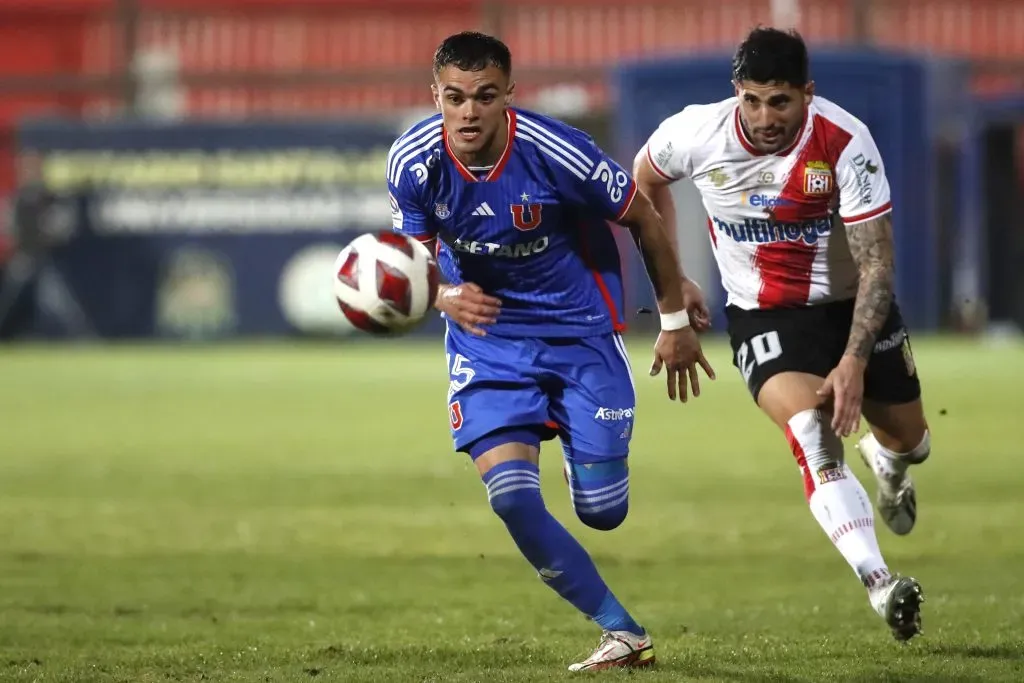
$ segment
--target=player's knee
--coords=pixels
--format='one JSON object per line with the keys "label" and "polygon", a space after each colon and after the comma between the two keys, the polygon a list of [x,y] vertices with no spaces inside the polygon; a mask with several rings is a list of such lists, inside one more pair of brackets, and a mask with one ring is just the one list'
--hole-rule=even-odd
{"label": "player's knee", "polygon": [[930,431],[926,429],[921,440],[910,452],[908,456],[908,459],[916,463],[924,462],[930,454],[930,448],[931,444],[930,435]]}
{"label": "player's knee", "polygon": [[843,445],[841,440],[830,427],[831,417],[830,413],[818,410],[804,410],[792,416],[786,425],[786,436],[793,454],[801,470],[804,482],[805,495],[809,500],[816,487],[842,477],[845,469]]}
{"label": "player's knee", "polygon": [[583,464],[569,462],[566,468],[574,510],[581,522],[594,529],[606,531],[614,529],[621,525],[627,516],[629,493],[628,468],[625,457],[614,461]]}
{"label": "player's knee", "polygon": [[539,469],[537,465],[527,461],[514,460],[501,463],[490,469],[483,477],[491,507],[497,516],[507,522],[521,516],[528,514],[539,506],[543,507],[540,485]]}
{"label": "player's knee", "polygon": [[931,443],[929,430],[926,427],[923,431],[919,431],[908,438],[901,439],[887,449],[895,456],[901,457],[906,460],[915,464],[919,464],[923,462],[929,457]]}
{"label": "player's knee", "polygon": [[611,502],[605,507],[601,506],[591,507],[574,503],[574,508],[579,519],[587,526],[596,530],[609,531],[618,528],[625,520],[628,513],[628,492],[622,496],[621,502]]}

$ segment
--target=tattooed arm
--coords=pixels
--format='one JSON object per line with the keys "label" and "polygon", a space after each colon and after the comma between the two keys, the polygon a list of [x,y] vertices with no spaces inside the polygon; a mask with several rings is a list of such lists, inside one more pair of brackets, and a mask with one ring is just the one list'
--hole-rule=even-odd
{"label": "tattooed arm", "polygon": [[824,406],[832,408],[831,427],[839,437],[845,437],[859,430],[862,410],[865,372],[871,357],[876,339],[888,316],[893,299],[894,281],[893,246],[890,190],[881,156],[868,129],[863,124],[850,123],[851,138],[836,162],[835,174],[839,203],[839,215],[843,221],[851,255],[859,270],[859,280],[847,346],[837,366],[831,371],[818,391]]}
{"label": "tattooed arm", "polygon": [[878,334],[888,316],[893,297],[894,277],[891,213],[887,212],[847,227],[847,235],[851,253],[859,268],[859,283],[847,347],[838,365],[826,378],[818,393],[824,401],[832,400],[832,428],[838,436],[845,437],[859,430],[863,392],[864,375]]}
{"label": "tattooed arm", "polygon": [[845,354],[857,357],[866,363],[870,356],[877,336],[888,316],[893,297],[894,283],[894,264],[891,213],[886,214],[850,227],[847,234],[850,250],[859,270],[859,282],[850,334]]}

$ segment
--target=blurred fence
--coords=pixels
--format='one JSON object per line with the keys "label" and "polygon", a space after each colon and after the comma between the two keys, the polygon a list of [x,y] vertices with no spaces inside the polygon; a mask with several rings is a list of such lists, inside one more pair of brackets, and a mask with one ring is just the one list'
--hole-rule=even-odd
{"label": "blurred fence", "polygon": [[183,111],[196,115],[313,114],[355,111],[368,114],[426,104],[427,63],[437,42],[445,35],[474,26],[500,35],[512,47],[524,102],[542,99],[548,86],[572,83],[555,91],[560,97],[575,97],[582,108],[600,108],[607,100],[605,67],[638,56],[727,49],[751,26],[778,20],[798,26],[813,44],[870,44],[969,57],[976,63],[975,87],[989,90],[1024,87],[1024,2],[1016,0],[836,0],[771,2],[767,0],[557,0],[127,0],[0,0],[0,191],[12,187],[11,128],[19,117],[47,112],[105,115],[125,111],[137,98],[140,70],[181,81]]}
{"label": "blurred fence", "polygon": [[[654,112],[686,104],[678,69],[634,103],[616,68],[624,62],[731,51],[737,39],[757,23],[797,26],[823,59],[826,46],[877,47],[962,58],[943,67],[926,66],[928,86],[906,101],[900,85],[889,91],[833,78],[826,94],[860,112],[876,133],[900,142],[886,157],[906,172],[898,200],[912,229],[900,230],[903,257],[922,261],[902,268],[915,296],[907,311],[921,328],[952,324],[949,312],[1001,294],[1006,308],[1019,299],[1024,326],[1024,277],[985,278],[997,269],[988,254],[1006,256],[1000,272],[1015,273],[1024,248],[1020,203],[1024,178],[1015,145],[1024,159],[1024,136],[1011,131],[1023,121],[1024,104],[1004,96],[994,107],[980,107],[977,94],[1024,93],[1024,3],[1020,0],[636,0],[630,3],[591,0],[0,0],[0,199],[15,188],[16,128],[24,149],[48,153],[46,186],[58,192],[77,225],[49,272],[75,295],[49,297],[80,307],[59,313],[70,333],[94,332],[104,336],[316,333],[341,321],[329,297],[316,305],[308,294],[328,281],[318,277],[335,249],[356,231],[386,224],[387,203],[376,169],[402,113],[429,106],[429,59],[442,37],[472,27],[500,35],[513,50],[519,102],[579,120],[602,142],[629,156],[652,126]],[[144,121],[153,114],[187,119],[177,127]],[[1002,136],[983,138],[990,121],[1004,122]],[[890,114],[910,119],[899,126],[882,122]],[[721,72],[721,97],[728,92],[726,63]],[[61,123],[39,121],[55,113],[69,119]],[[911,137],[922,144],[913,154],[905,144]],[[696,98],[718,97],[718,85]]]}

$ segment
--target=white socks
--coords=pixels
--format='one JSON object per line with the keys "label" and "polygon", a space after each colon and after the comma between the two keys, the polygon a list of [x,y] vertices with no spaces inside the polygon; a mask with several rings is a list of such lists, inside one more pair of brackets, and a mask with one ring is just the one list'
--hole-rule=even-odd
{"label": "white socks", "polygon": [[816,410],[807,410],[794,415],[787,424],[786,435],[803,476],[805,493],[815,519],[864,584],[870,589],[889,580],[890,574],[880,551],[874,531],[874,517],[868,494],[844,461],[842,442],[829,427],[830,415]]}
{"label": "white socks", "polygon": [[886,479],[897,485],[902,481],[909,466],[915,464],[919,464],[925,461],[930,453],[930,432],[926,430],[920,444],[908,453],[897,453],[882,446],[872,434],[868,434],[865,439],[872,449],[876,472]]}

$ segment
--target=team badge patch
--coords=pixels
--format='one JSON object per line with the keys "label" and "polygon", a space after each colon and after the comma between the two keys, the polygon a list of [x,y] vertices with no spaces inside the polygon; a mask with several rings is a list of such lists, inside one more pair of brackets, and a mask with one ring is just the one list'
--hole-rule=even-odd
{"label": "team badge patch", "polygon": [[451,430],[456,431],[460,430],[463,425],[464,421],[461,409],[461,405],[460,401],[454,401],[449,406]]}
{"label": "team badge patch", "polygon": [[834,186],[832,169],[827,162],[819,161],[809,161],[804,170],[804,193],[807,195],[828,195],[832,193]]}
{"label": "team badge patch", "polygon": [[722,187],[729,178],[727,174],[723,172],[720,167],[708,171],[707,176],[710,182],[717,188]]}
{"label": "team badge patch", "polygon": [[532,203],[527,205],[521,204],[511,204],[510,209],[512,214],[514,227],[521,231],[530,231],[535,229],[541,224],[542,204],[538,203]]}
{"label": "team badge patch", "polygon": [[823,485],[828,483],[846,479],[845,468],[841,465],[833,465],[816,470],[820,485]]}
{"label": "team badge patch", "polygon": [[434,211],[438,219],[445,220],[451,216],[451,212],[447,204],[448,203],[436,203]]}

